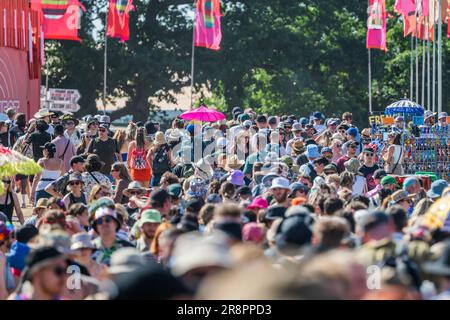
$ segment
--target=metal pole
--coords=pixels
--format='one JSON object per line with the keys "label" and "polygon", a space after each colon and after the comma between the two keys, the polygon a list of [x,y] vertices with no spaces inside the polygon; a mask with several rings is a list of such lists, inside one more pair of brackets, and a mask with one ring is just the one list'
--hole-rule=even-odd
{"label": "metal pole", "polygon": [[104,38],[105,36],[104,43],[104,65],[103,86],[103,114],[106,115],[106,106],[107,86],[107,57],[108,59],[107,53],[108,43],[107,36],[108,18],[109,4],[109,0],[106,8],[105,19],[105,33]]}
{"label": "metal pole", "polygon": [[423,40],[422,43],[422,88],[421,105],[424,106],[425,104],[425,66],[426,62],[425,57],[426,57],[425,44],[425,40]]}
{"label": "metal pole", "polygon": [[191,100],[191,107],[190,105],[191,110],[193,109],[194,101],[194,82],[195,62],[195,36],[196,18],[196,10],[195,5],[196,7],[196,3],[194,0],[194,9],[195,13],[194,17],[193,26],[192,46],[191,63],[191,86],[190,90]]}
{"label": "metal pole", "polygon": [[431,105],[430,92],[430,88],[431,90],[430,84],[431,86],[430,73],[430,41],[428,38],[427,43],[427,110],[430,110],[431,108],[430,103]]}
{"label": "metal pole", "polygon": [[436,40],[435,31],[436,33],[435,15],[433,18],[433,52],[432,71],[432,111],[435,112],[436,108]]}
{"label": "metal pole", "polygon": [[442,112],[442,0],[439,0],[438,21],[438,112]]}
{"label": "metal pole", "polygon": [[418,39],[416,35],[415,42],[415,61],[416,65],[415,76],[416,85],[415,92],[415,102],[418,103],[419,103],[419,67],[418,48]]}
{"label": "metal pole", "polygon": [[411,35],[411,43],[410,62],[410,101],[413,101],[414,89],[414,61],[413,63],[414,57],[414,47],[413,36]]}
{"label": "metal pole", "polygon": [[369,112],[371,113],[373,109],[372,106],[372,84],[371,61],[371,49],[368,49],[368,80],[369,104]]}

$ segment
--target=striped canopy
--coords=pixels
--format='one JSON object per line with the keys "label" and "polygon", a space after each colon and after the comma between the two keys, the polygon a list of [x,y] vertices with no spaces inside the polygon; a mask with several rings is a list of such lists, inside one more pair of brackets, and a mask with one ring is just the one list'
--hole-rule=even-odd
{"label": "striped canopy", "polygon": [[401,100],[396,102],[388,106],[385,111],[385,115],[393,115],[400,114],[404,115],[423,116],[424,114],[424,109],[422,106],[415,102],[411,101],[407,99],[403,99]]}
{"label": "striped canopy", "polygon": [[205,122],[213,122],[221,120],[223,120],[226,118],[224,114],[218,111],[213,109],[209,109],[206,105],[202,104],[201,104],[199,108],[192,110],[186,111],[179,117],[185,120],[190,120],[188,121],[195,120]]}

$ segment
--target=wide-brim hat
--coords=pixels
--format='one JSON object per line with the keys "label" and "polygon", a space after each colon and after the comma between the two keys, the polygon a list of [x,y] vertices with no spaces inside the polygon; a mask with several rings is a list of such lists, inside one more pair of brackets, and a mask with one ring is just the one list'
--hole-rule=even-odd
{"label": "wide-brim hat", "polygon": [[75,116],[68,114],[63,115],[61,118],[60,118],[63,124],[68,121],[73,121],[75,126],[79,125],[79,120],[74,117]]}
{"label": "wide-brim hat", "polygon": [[245,163],[245,161],[244,160],[240,160],[236,155],[234,155],[227,159],[227,165],[226,163],[225,169],[226,171],[230,171],[241,168]]}
{"label": "wide-brim hat", "polygon": [[437,114],[437,112],[427,111],[426,111],[424,115],[424,118],[425,120],[431,117],[435,117]]}
{"label": "wide-brim hat", "polygon": [[167,143],[166,140],[164,133],[160,131],[157,131],[155,135],[154,142],[152,142],[156,145],[162,145]]}
{"label": "wide-brim hat", "polygon": [[72,182],[73,181],[79,181],[84,182],[82,178],[81,174],[70,174],[69,176],[68,183]]}
{"label": "wide-brim hat", "polygon": [[44,108],[42,109],[41,109],[37,112],[34,114],[34,118],[38,119],[53,115],[54,113],[49,110],[50,109]]}
{"label": "wide-brim hat", "polygon": [[126,189],[124,189],[123,194],[128,197],[130,197],[131,196],[129,192],[133,190],[138,190],[144,193],[145,192],[149,190],[149,189],[142,187],[142,186],[139,182],[135,181],[131,181]]}
{"label": "wide-brim hat", "polygon": [[294,150],[294,152],[301,153],[305,151],[305,147],[303,142],[299,140],[297,140],[293,142],[291,146],[292,150]]}
{"label": "wide-brim hat", "polygon": [[88,233],[82,232],[80,233],[74,234],[71,239],[72,244],[71,245],[70,249],[72,250],[85,249],[93,249],[93,251],[96,247],[91,241],[90,236]]}

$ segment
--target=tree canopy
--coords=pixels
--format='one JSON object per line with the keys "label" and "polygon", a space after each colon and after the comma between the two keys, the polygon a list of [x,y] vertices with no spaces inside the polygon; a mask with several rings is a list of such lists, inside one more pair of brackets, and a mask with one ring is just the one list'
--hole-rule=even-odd
{"label": "tree canopy", "polygon": [[[235,106],[251,107],[261,112],[283,113],[299,115],[306,115],[316,110],[325,112],[326,116],[337,115],[345,111],[352,111],[358,121],[365,121],[368,110],[368,53],[365,47],[367,2],[355,0],[302,1],[280,0],[229,0],[222,3],[222,49],[218,52],[196,47],[195,87],[198,91],[204,85],[213,95],[207,101],[223,111],[229,111]],[[124,44],[108,38],[108,98],[128,97],[126,107],[114,113],[116,117],[132,113],[139,120],[147,119],[150,107],[149,96],[176,103],[175,94],[190,83],[192,32],[192,19],[193,1],[179,0],[134,0],[136,10],[130,14],[130,40]],[[48,41],[46,47],[51,86],[79,89],[82,95],[80,114],[95,113],[95,99],[102,97],[103,71],[104,31],[96,29],[94,21],[104,21],[107,0],[81,0],[87,11],[82,20],[81,43],[65,41]],[[388,53],[372,50],[373,102],[374,110],[382,110],[390,103],[409,95],[410,49],[410,38],[404,38],[400,19],[393,11],[393,0],[388,0]],[[444,38],[444,66],[448,63],[449,42]],[[444,68],[443,88],[448,87],[448,69]],[[443,108],[449,104],[449,96],[444,95]]]}

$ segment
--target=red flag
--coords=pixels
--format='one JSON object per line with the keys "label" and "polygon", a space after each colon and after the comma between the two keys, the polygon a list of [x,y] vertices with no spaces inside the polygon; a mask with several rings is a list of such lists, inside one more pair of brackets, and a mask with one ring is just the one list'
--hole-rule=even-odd
{"label": "red flag", "polygon": [[370,0],[370,5],[368,11],[369,18],[367,22],[368,32],[367,30],[366,47],[369,49],[379,49],[387,52],[386,37],[386,19],[385,0]]}
{"label": "red flag", "polygon": [[41,11],[43,15],[43,24],[42,26],[45,39],[69,40],[80,41],[82,40],[78,37],[78,29],[80,28],[81,14],[82,16],[81,10],[85,11],[84,7],[76,0],[32,0],[32,5],[36,9]]}
{"label": "red flag", "polygon": [[108,21],[107,32],[107,36],[114,38],[119,38],[121,42],[126,42],[129,38],[129,12],[134,9],[134,7],[131,0],[109,0]]}
{"label": "red flag", "polygon": [[[415,0],[396,0],[395,5],[395,11],[402,15],[404,15],[408,16],[415,13],[416,9]],[[427,1],[429,0],[425,0]]]}
{"label": "red flag", "polygon": [[208,48],[214,50],[219,50],[222,37],[221,30],[221,23],[220,0],[198,0],[196,8],[196,21],[194,37],[194,42],[195,46]]}

